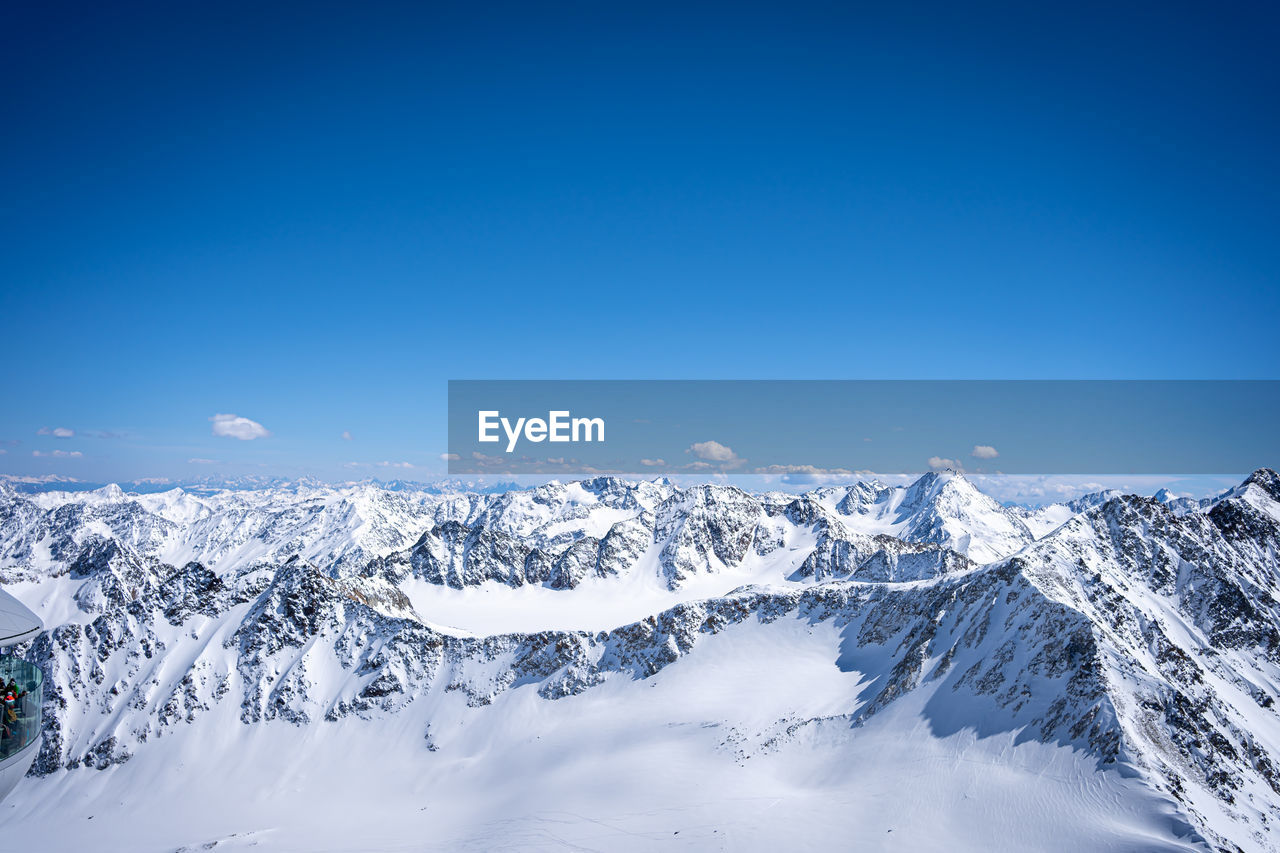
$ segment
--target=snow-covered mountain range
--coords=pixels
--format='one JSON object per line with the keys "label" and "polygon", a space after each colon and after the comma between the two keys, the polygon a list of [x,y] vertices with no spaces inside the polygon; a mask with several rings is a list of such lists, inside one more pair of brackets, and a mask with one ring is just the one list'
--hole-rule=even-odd
{"label": "snow-covered mountain range", "polygon": [[47,672],[45,739],[31,775],[3,806],[9,837],[130,850],[263,846],[281,849],[653,849],[800,849],[825,842],[870,849],[1280,850],[1280,477],[1264,468],[1221,497],[1206,502],[1105,493],[1036,510],[1001,506],[957,473],[932,473],[903,488],[867,482],[794,494],[604,478],[495,494],[313,485],[210,493],[20,492],[0,485],[0,583],[44,618],[47,631],[20,651]]}

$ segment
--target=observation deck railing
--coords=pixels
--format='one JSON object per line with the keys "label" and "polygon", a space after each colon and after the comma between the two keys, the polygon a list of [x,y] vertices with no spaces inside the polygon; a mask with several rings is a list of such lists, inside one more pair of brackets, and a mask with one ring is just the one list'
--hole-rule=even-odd
{"label": "observation deck railing", "polygon": [[29,746],[40,737],[44,673],[37,665],[13,656],[0,656],[0,725],[3,729],[0,733],[0,761],[4,761]]}

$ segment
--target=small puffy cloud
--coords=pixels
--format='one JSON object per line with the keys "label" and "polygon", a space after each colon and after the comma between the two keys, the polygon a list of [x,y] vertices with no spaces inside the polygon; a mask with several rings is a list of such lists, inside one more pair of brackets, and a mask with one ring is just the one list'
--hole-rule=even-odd
{"label": "small puffy cloud", "polygon": [[349,430],[344,430],[341,434],[341,438],[347,441],[351,441],[353,437]]}
{"label": "small puffy cloud", "polygon": [[685,451],[708,463],[714,463],[722,468],[734,468],[746,461],[741,458],[729,447],[716,441],[709,440],[702,442],[695,442]]}
{"label": "small puffy cloud", "polygon": [[205,458],[196,457],[188,459],[188,464],[197,464],[202,465],[217,464],[217,460]]}
{"label": "small puffy cloud", "polygon": [[0,448],[0,455],[8,453],[7,452],[7,450],[2,448]]}
{"label": "small puffy cloud", "polygon": [[640,464],[647,467],[656,467],[665,466],[666,464],[665,460],[661,458],[652,459],[646,458],[641,458]]}
{"label": "small puffy cloud", "polygon": [[412,463],[404,461],[381,461],[376,463],[377,467],[384,468],[394,468],[411,469],[415,467]]}
{"label": "small puffy cloud", "polygon": [[81,451],[69,451],[56,450],[49,452],[35,450],[31,453],[35,457],[68,458],[79,458],[83,456]]}
{"label": "small puffy cloud", "polygon": [[43,436],[50,436],[62,439],[68,439],[74,437],[75,431],[72,429],[64,427],[57,427],[51,428],[47,427],[43,427],[38,430],[37,434]]}
{"label": "small puffy cloud", "polygon": [[247,418],[232,414],[216,414],[209,419],[212,423],[212,433],[216,436],[234,438],[240,440],[250,440],[268,437],[272,434],[259,423]]}
{"label": "small puffy cloud", "polygon": [[928,463],[930,468],[936,470],[950,468],[956,470],[961,470],[961,466],[959,462],[953,459],[937,456],[929,457]]}
{"label": "small puffy cloud", "polygon": [[715,462],[725,462],[736,458],[736,454],[728,447],[716,441],[706,441],[693,443],[688,450],[699,458]]}
{"label": "small puffy cloud", "polygon": [[446,452],[439,455],[440,460],[446,462],[459,461],[461,457],[459,454]]}
{"label": "small puffy cloud", "polygon": [[993,447],[988,445],[975,445],[971,454],[974,458],[988,460],[997,458],[999,455],[998,451]]}

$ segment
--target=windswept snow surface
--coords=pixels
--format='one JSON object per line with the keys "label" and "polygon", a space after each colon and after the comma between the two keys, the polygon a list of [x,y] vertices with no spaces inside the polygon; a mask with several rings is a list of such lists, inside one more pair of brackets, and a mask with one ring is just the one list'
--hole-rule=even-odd
{"label": "windswept snow surface", "polygon": [[1110,493],[1035,511],[1000,506],[957,473],[930,474],[906,488],[869,483],[792,495],[603,478],[502,494],[388,492],[370,486],[273,488],[255,492],[127,494],[118,488],[27,496],[0,486],[0,582],[44,619],[47,632],[17,651],[46,669],[45,738],[31,774],[0,807],[6,840],[18,847],[57,850],[881,850],[1280,850],[1274,828],[1280,820],[1280,479],[1265,468],[1212,502],[1171,501]]}
{"label": "windswept snow surface", "polygon": [[[835,629],[788,619],[784,624],[741,626],[700,647],[681,663],[643,681],[612,679],[593,690],[549,705],[531,685],[510,691],[490,706],[474,709],[450,693],[428,696],[411,713],[375,724],[297,727],[280,721],[246,728],[230,707],[157,743],[125,764],[98,771],[63,771],[27,781],[2,811],[9,839],[103,850],[120,838],[133,850],[217,849],[350,850],[765,850],[821,848],[899,850],[1194,850],[1175,808],[1120,770],[1099,771],[1093,758],[1069,748],[1019,741],[1014,731],[980,738],[970,729],[939,736],[924,711],[927,692],[858,730],[841,717],[869,688],[864,674],[834,667],[841,639]],[[791,721],[819,719],[785,748],[768,745]],[[420,734],[429,727],[437,751],[428,751]]]}

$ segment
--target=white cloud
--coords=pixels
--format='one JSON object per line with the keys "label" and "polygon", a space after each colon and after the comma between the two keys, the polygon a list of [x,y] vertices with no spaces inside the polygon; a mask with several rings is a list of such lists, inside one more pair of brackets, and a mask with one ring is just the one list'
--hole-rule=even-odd
{"label": "white cloud", "polygon": [[942,457],[934,456],[929,458],[928,463],[930,467],[935,470],[949,468],[956,470],[963,470],[959,462],[953,459]]}
{"label": "white cloud", "polygon": [[352,469],[374,467],[383,468],[412,469],[416,467],[414,464],[406,461],[393,461],[386,460],[371,463],[365,462],[358,462],[352,461],[343,463],[343,468]]}
{"label": "white cloud", "polygon": [[49,452],[34,450],[31,454],[36,457],[71,458],[79,458],[83,456],[81,451],[69,451],[56,450]]}
{"label": "white cloud", "polygon": [[65,439],[74,437],[75,433],[73,429],[62,427],[48,428],[50,427],[43,427],[38,430],[37,434],[43,436],[51,436],[56,438]]}
{"label": "white cloud", "polygon": [[841,468],[824,469],[811,465],[779,465],[775,464],[754,469],[754,473],[772,475],[804,475],[820,477],[851,477],[855,475],[852,471]]}
{"label": "white cloud", "polygon": [[352,435],[350,431],[344,430],[341,434],[341,439],[348,441],[352,440]]}
{"label": "white cloud", "polygon": [[997,458],[999,455],[998,451],[992,446],[986,445],[974,445],[971,456],[979,459],[988,460]]}
{"label": "white cloud", "polygon": [[209,419],[213,424],[212,431],[215,436],[234,438],[240,440],[250,440],[268,437],[272,434],[259,423],[247,418],[232,414],[216,414]]}
{"label": "white cloud", "polygon": [[196,457],[188,459],[188,464],[199,464],[203,465],[212,464],[217,464],[217,460],[205,458]]}
{"label": "white cloud", "polygon": [[439,457],[442,461],[450,462],[451,461],[459,461],[461,457],[458,454],[446,452],[440,454]]}
{"label": "white cloud", "polygon": [[[1001,474],[975,474],[970,477],[981,490],[999,501],[1035,505],[1075,498],[1085,494],[1112,489],[1129,492],[1134,485],[1129,475],[1106,478],[1100,481],[1086,476],[1015,475]],[[1142,482],[1157,485],[1167,482],[1166,478],[1153,476],[1148,478],[1140,478]]]}
{"label": "white cloud", "polygon": [[693,454],[702,459],[718,462],[730,461],[737,456],[732,449],[716,441],[706,441],[692,444],[689,449]]}
{"label": "white cloud", "polygon": [[848,482],[856,476],[853,471],[841,468],[822,468],[808,464],[794,465],[781,465],[775,464],[754,469],[754,473],[764,475],[770,479],[780,477],[782,482],[791,485],[816,485],[832,482]]}
{"label": "white cloud", "polygon": [[664,459],[660,458],[655,459],[641,458],[640,464],[647,467],[656,467],[665,466],[666,463]]}
{"label": "white cloud", "polygon": [[723,468],[731,468],[736,467],[744,462],[731,448],[716,441],[710,440],[702,442],[694,442],[685,452],[691,453],[702,460],[719,464]]}

